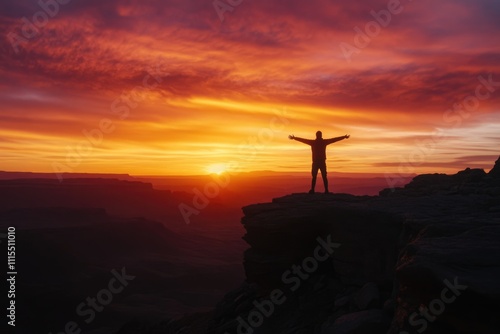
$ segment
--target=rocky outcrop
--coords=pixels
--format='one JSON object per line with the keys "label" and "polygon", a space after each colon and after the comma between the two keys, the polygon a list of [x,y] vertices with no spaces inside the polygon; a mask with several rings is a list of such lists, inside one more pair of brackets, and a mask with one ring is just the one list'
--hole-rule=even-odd
{"label": "rocky outcrop", "polygon": [[[396,247],[397,241],[402,228],[402,219],[393,214],[374,210],[364,205],[367,198],[348,195],[333,195],[325,197],[321,195],[297,194],[275,199],[273,203],[252,205],[243,209],[245,216],[242,221],[247,232],[244,238],[252,247],[246,252],[244,264],[248,280],[270,290],[282,281],[282,274],[292,265],[301,263],[307,256],[312,256],[316,246],[327,241],[339,244],[331,256],[331,263],[340,282],[361,285],[373,281],[383,285],[392,280],[392,269],[395,263]],[[381,259],[383,265],[372,259]],[[366,221],[371,221],[372,225],[367,225]]]}
{"label": "rocky outcrop", "polygon": [[247,232],[244,238],[251,247],[245,252],[244,265],[247,279],[240,289],[227,294],[216,308],[208,333],[350,333],[421,333],[498,333],[500,325],[497,315],[500,310],[500,182],[496,167],[488,174],[478,169],[467,169],[454,175],[435,174],[418,176],[404,188],[384,190],[376,197],[358,197],[345,194],[324,195],[295,194],[275,199],[270,203],[252,205],[244,208],[245,216],[242,221]]}
{"label": "rocky outcrop", "polygon": [[500,178],[500,156],[499,158],[496,162],[494,167],[490,170],[489,175],[496,178]]}

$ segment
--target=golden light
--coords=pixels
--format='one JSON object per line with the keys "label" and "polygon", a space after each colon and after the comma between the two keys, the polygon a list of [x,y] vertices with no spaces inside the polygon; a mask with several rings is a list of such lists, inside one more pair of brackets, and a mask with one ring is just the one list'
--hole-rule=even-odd
{"label": "golden light", "polygon": [[220,163],[218,164],[213,164],[207,167],[206,169],[209,174],[215,174],[219,175],[226,171],[227,167],[225,164]]}

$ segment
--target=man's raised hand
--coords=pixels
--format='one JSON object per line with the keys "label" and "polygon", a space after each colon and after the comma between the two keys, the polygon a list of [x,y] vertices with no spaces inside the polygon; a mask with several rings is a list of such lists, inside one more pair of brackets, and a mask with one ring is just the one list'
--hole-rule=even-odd
{"label": "man's raised hand", "polygon": [[346,138],[344,139],[349,139],[350,137],[351,136],[346,134],[344,137]]}
{"label": "man's raised hand", "polygon": [[294,135],[290,135],[287,137],[291,140],[295,139],[295,136]]}

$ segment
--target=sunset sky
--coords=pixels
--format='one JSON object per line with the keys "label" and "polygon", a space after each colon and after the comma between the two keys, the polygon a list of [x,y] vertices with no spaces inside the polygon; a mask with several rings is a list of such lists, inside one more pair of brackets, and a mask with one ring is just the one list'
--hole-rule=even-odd
{"label": "sunset sky", "polygon": [[[240,171],[269,170],[284,172],[307,172],[310,167],[310,149],[303,144],[287,139],[288,134],[310,138],[320,129],[326,138],[350,134],[350,139],[330,145],[327,153],[329,170],[344,172],[454,172],[469,166],[489,169],[500,154],[500,2],[496,0],[403,0],[399,6],[378,0],[362,1],[235,0],[218,2],[219,14],[212,0],[71,0],[47,0],[49,15],[45,14],[36,0],[2,0],[0,4],[1,55],[0,66],[0,170],[48,172],[54,171],[127,173],[136,175],[155,174],[200,174],[227,169]],[[390,14],[379,18],[385,27],[376,22],[371,12]],[[355,37],[368,26],[368,35]]]}

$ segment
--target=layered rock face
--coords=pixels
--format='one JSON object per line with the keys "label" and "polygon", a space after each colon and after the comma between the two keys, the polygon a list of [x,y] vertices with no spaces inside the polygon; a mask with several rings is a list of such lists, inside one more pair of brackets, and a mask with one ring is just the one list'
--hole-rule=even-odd
{"label": "layered rock face", "polygon": [[275,199],[270,203],[252,205],[244,208],[245,216],[242,221],[247,232],[244,238],[251,247],[245,252],[244,263],[247,279],[240,289],[229,293],[216,309],[208,333],[323,333],[445,333],[500,333],[500,324],[497,316],[500,309],[500,178],[497,165],[488,173],[475,169],[467,169],[454,175],[433,174],[419,176],[403,188],[383,190],[377,197],[358,197],[344,194],[324,195],[295,194]]}
{"label": "layered rock face", "polygon": [[[392,279],[392,269],[395,262],[396,241],[401,231],[402,219],[393,215],[361,207],[364,199],[348,195],[316,196],[305,194],[298,194],[280,198],[269,204],[259,204],[244,208],[245,216],[242,221],[248,233],[244,238],[252,247],[245,254],[245,268],[249,282],[254,282],[264,287],[271,288],[282,281],[280,274],[294,264],[299,264],[307,256],[314,256],[313,251],[317,245],[322,245],[330,240],[339,244],[331,255],[331,265],[340,281],[346,283],[363,284],[370,280],[384,284]],[[374,224],[366,225],[366,220],[371,220]],[[382,259],[383,265],[378,262],[373,259]],[[273,278],[279,279],[273,282]]]}

